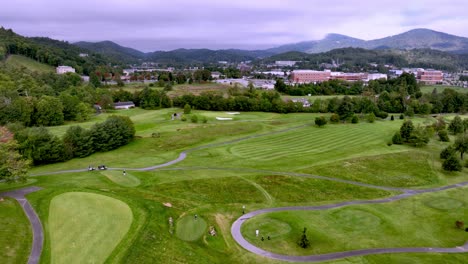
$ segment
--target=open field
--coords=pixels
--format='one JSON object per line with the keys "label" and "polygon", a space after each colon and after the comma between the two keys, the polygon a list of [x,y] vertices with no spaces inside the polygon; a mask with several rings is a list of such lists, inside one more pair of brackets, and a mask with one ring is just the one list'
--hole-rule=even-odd
{"label": "open field", "polygon": [[18,202],[11,198],[6,198],[0,202],[0,263],[8,264],[23,263],[27,262],[32,242],[32,234],[30,225],[21,207]]}
{"label": "open field", "polygon": [[231,87],[230,85],[220,84],[209,82],[205,83],[199,84],[193,83],[195,84],[186,84],[174,85],[172,91],[168,92],[168,95],[172,97],[175,96],[180,96],[186,94],[191,94],[198,95],[204,92],[219,92],[223,94],[227,94],[227,90]]}
{"label": "open field", "polygon": [[50,204],[49,219],[49,227],[51,243],[51,263],[101,263],[105,261],[126,234],[129,229],[132,222],[132,212],[128,205],[116,199],[111,198],[107,196],[90,193],[80,192],[69,192],[57,196],[53,198]]}
{"label": "open field", "polygon": [[468,88],[459,87],[455,86],[446,86],[438,85],[435,85],[431,86],[422,86],[421,88],[421,92],[424,93],[432,93],[435,87],[435,90],[436,88],[438,92],[441,93],[446,89],[451,89],[457,91],[457,92],[466,93],[468,92]]}
{"label": "open field", "polygon": [[6,63],[7,65],[11,65],[17,67],[25,67],[30,70],[33,71],[48,73],[49,72],[55,72],[55,69],[51,66],[44,64],[38,62],[29,58],[19,55],[11,55],[7,57]]}
{"label": "open field", "polygon": [[[239,113],[232,121],[217,121],[214,117],[229,117],[226,112],[193,111],[195,115],[206,116],[209,121],[205,124],[170,120],[170,113],[183,111],[175,108],[147,112],[138,108],[99,115],[80,125],[87,128],[113,114],[129,115],[135,124],[138,137],[131,144],[107,153],[98,153],[86,158],[33,168],[30,173],[46,173],[33,178],[27,185],[41,186],[43,190],[32,193],[27,197],[43,222],[45,242],[41,263],[50,263],[57,256],[79,260],[89,254],[63,249],[71,245],[68,241],[80,235],[72,233],[87,226],[97,229],[92,241],[100,241],[97,263],[286,263],[255,255],[241,248],[231,236],[231,224],[242,215],[243,205],[246,212],[267,208],[290,206],[323,205],[348,201],[379,199],[399,194],[400,190],[371,188],[361,183],[383,186],[419,189],[468,181],[467,169],[459,173],[444,173],[438,158],[440,150],[449,144],[432,139],[428,146],[421,148],[405,146],[387,145],[393,134],[401,125],[402,121],[379,120],[372,124],[362,121],[358,124],[328,124],[321,129],[311,125],[318,114]],[[278,252],[301,255],[318,252],[330,252],[355,248],[400,246],[454,246],[467,237],[453,228],[455,220],[467,221],[467,187],[443,192],[423,194],[391,203],[375,205],[356,205],[322,211],[273,213],[254,217],[245,227],[247,239],[259,224],[262,232],[270,232],[271,240],[258,245]],[[324,263],[426,263],[433,261],[440,263],[468,263],[468,254],[405,254],[363,255]],[[306,226],[312,246],[306,253],[295,247],[296,235]],[[187,151],[186,159],[173,165],[151,171],[136,171],[131,169],[161,164],[177,158],[182,151]],[[61,170],[81,169],[105,163],[111,169],[107,171],[47,174]],[[121,229],[125,231],[112,238],[107,230],[120,223],[113,223],[112,218],[120,219],[127,224]],[[56,135],[63,135],[70,124],[49,129]],[[430,124],[432,118],[413,118],[414,123]],[[24,185],[10,186],[0,182],[0,190],[16,188]],[[212,237],[208,232],[208,226],[213,226],[218,234]],[[89,250],[88,243],[79,243],[82,252]],[[112,168],[127,168],[127,176],[123,176],[122,169],[113,171]],[[127,217],[117,218],[113,213],[120,213]],[[23,259],[29,254],[25,251],[19,253]],[[159,133],[160,137],[151,137],[152,133]],[[108,205],[101,205],[105,201],[113,201]],[[261,243],[253,237],[252,243]],[[168,221],[173,217],[173,227]]]}

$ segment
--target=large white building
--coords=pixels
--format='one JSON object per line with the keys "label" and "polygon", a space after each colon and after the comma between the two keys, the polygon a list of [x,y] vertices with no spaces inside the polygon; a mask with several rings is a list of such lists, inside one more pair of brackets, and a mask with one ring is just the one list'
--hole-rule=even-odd
{"label": "large white building", "polygon": [[275,65],[280,66],[287,66],[291,67],[295,65],[298,62],[294,61],[275,61]]}
{"label": "large white building", "polygon": [[75,69],[73,67],[67,66],[58,66],[56,69],[56,73],[59,74],[64,74],[70,72],[75,73]]}

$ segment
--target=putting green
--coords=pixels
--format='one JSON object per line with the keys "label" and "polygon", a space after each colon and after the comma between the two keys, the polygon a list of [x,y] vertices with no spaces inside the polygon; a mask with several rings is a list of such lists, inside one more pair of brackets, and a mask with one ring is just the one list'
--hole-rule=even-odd
{"label": "putting green", "polygon": [[423,203],[427,206],[434,209],[441,210],[449,210],[458,208],[463,206],[464,204],[463,202],[455,199],[444,197],[434,198]]}
{"label": "putting green", "polygon": [[200,238],[204,234],[207,227],[207,224],[205,220],[200,217],[197,217],[197,219],[192,215],[188,216],[186,216],[177,221],[176,230],[176,236],[185,241],[194,241]]}
{"label": "putting green", "polygon": [[111,253],[128,231],[131,225],[133,219],[133,215],[129,206],[125,203],[119,200],[106,196],[92,193],[78,192],[70,192],[56,196],[51,200],[49,214],[49,228],[51,243],[51,263],[103,263]]}
{"label": "putting green", "polygon": [[135,187],[139,185],[141,183],[139,179],[131,174],[127,172],[125,176],[124,176],[122,171],[105,171],[100,173],[105,176],[116,184],[127,187]]}

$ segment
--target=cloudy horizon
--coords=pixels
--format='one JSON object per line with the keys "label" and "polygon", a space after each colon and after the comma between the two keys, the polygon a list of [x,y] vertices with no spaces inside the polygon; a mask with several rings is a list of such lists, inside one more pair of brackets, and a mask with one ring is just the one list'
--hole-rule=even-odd
{"label": "cloudy horizon", "polygon": [[234,2],[207,0],[190,1],[182,0],[163,1],[135,0],[131,2],[120,0],[102,0],[97,3],[93,0],[87,0],[67,2],[55,0],[15,0],[3,4],[0,13],[0,25],[24,36],[39,36],[72,42],[83,41],[95,42],[109,40],[125,46],[146,52],[160,50],[171,50],[179,48],[198,48],[221,49],[233,48],[254,50],[275,47],[285,44],[322,39],[329,33],[336,33],[366,40],[376,39],[398,34],[417,28],[426,28],[468,38],[468,17],[464,13],[468,6],[467,2],[460,0],[454,0],[443,2],[431,0],[404,1],[400,0],[366,1],[354,1],[332,0],[324,1],[290,0],[286,2],[278,0],[258,1],[238,0]]}

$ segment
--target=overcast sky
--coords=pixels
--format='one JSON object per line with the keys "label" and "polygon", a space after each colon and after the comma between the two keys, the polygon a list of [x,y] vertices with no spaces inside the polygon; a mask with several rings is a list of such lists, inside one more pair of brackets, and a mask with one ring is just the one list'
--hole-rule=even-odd
{"label": "overcast sky", "polygon": [[468,1],[464,0],[369,0],[365,1],[345,0],[174,0],[167,1],[157,0],[13,0],[2,2],[0,6],[0,25],[26,36],[46,36],[51,38],[73,42],[80,41],[96,41],[109,40],[144,51],[169,50],[180,48],[201,48],[222,49],[229,48],[260,49],[277,46],[282,44],[321,39],[328,33],[337,33],[367,40],[379,38],[401,33],[414,28],[427,28],[460,36],[468,37]]}

